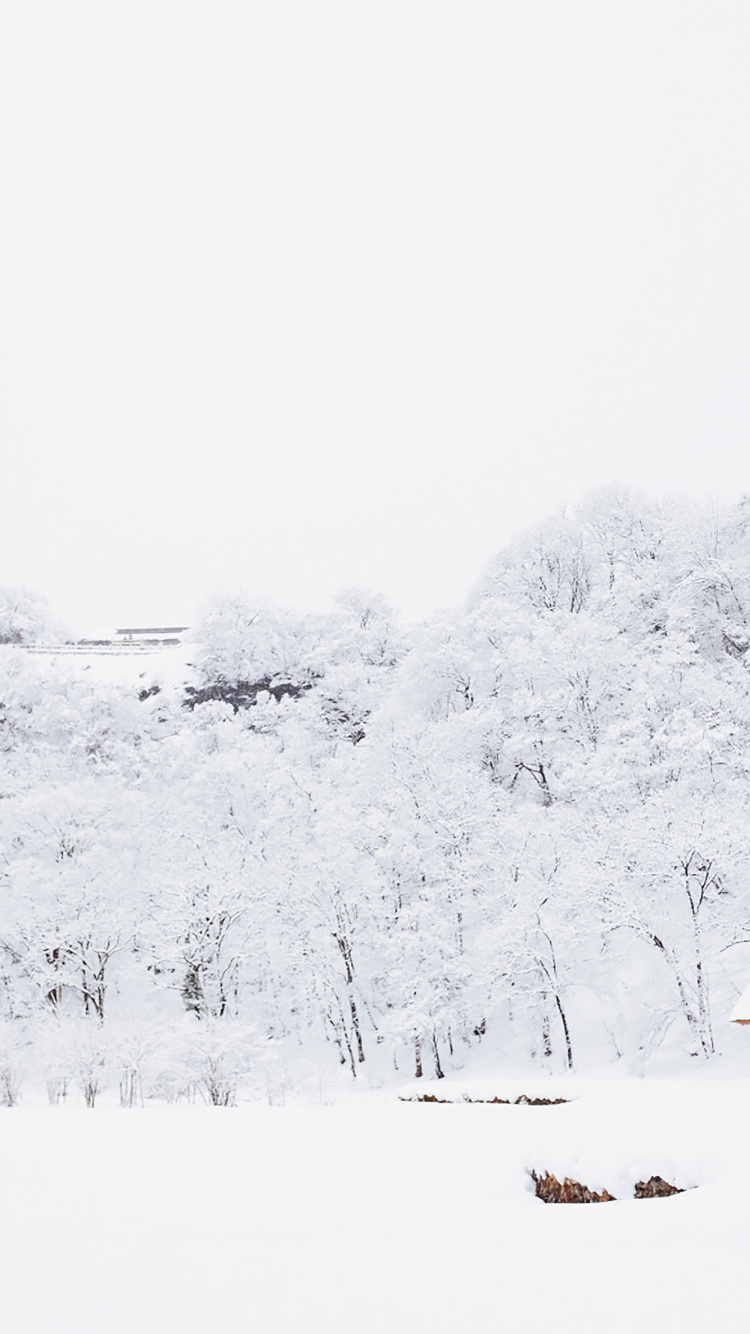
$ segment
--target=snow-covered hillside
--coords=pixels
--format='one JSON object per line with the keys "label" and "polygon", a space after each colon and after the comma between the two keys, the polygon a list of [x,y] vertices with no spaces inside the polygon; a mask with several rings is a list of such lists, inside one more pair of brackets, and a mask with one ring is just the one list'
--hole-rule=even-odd
{"label": "snow-covered hillside", "polygon": [[48,1083],[53,1101],[63,1087],[123,1084],[132,1096],[176,1097],[200,1087],[208,1098],[231,1102],[267,1058],[291,1066],[311,1058],[359,1082],[433,1075],[515,1060],[547,1072],[615,1065],[640,1074],[668,1056],[707,1058],[730,1046],[728,1015],[750,975],[750,510],[745,501],[727,513],[655,505],[614,491],[585,501],[498,555],[464,611],[406,627],[376,594],[351,590],[329,615],[303,615],[237,599],[217,599],[190,643],[150,656],[43,655],[26,651],[42,615],[33,599],[8,597],[0,621],[10,641],[0,649],[0,957],[4,1097]]}

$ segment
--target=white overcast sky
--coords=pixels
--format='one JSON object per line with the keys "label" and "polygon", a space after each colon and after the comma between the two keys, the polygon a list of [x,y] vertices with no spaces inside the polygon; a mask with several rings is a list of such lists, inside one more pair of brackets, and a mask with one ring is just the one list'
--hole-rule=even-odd
{"label": "white overcast sky", "polygon": [[296,606],[322,606],[344,584],[371,584],[412,616],[461,601],[489,557],[517,530],[607,481],[732,499],[750,487],[750,8],[745,1],[499,0],[204,0],[3,0],[0,9],[0,335],[2,340],[0,584],[23,583],[43,593],[73,630],[190,620],[212,588],[240,589]]}

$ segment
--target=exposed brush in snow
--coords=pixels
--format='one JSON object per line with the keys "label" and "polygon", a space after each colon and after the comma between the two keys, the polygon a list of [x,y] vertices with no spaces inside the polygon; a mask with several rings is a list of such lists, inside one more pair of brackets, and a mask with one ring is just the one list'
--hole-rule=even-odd
{"label": "exposed brush in snow", "polygon": [[440,1098],[433,1094],[425,1093],[413,1097],[407,1096],[401,1096],[400,1101],[410,1101],[447,1104],[462,1103],[496,1105],[556,1106],[557,1105],[566,1104],[571,1100],[564,1098],[556,1098],[532,1097],[522,1094],[514,1100],[498,1097],[488,1098],[473,1098],[465,1094],[458,1099]]}
{"label": "exposed brush in snow", "polygon": [[636,1199],[657,1198],[667,1197],[679,1193],[684,1193],[684,1189],[672,1185],[656,1174],[646,1182],[640,1181],[636,1183],[634,1193]]}
{"label": "exposed brush in snow", "polygon": [[535,1183],[536,1188],[535,1192],[537,1197],[547,1203],[554,1203],[577,1204],[607,1202],[614,1201],[615,1197],[605,1190],[601,1193],[594,1192],[584,1185],[568,1177],[564,1178],[562,1183],[552,1174],[546,1173],[541,1177],[532,1171],[531,1176]]}

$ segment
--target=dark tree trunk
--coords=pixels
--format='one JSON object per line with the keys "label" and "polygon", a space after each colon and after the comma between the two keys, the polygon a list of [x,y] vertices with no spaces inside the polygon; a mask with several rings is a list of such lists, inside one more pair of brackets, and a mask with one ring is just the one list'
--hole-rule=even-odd
{"label": "dark tree trunk", "polygon": [[566,1016],[561,1001],[559,994],[555,994],[555,1001],[559,1013],[564,1035],[566,1051],[566,1063],[569,1070],[573,1070],[573,1055],[569,1029]]}

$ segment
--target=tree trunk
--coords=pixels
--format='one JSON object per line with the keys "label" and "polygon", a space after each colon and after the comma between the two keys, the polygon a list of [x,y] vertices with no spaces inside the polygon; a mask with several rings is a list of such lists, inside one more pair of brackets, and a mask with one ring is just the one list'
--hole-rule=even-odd
{"label": "tree trunk", "polygon": [[552,1056],[550,1020],[549,1011],[548,1012],[545,996],[544,1003],[544,1007],[542,1019],[542,1044],[543,1056],[547,1058]]}
{"label": "tree trunk", "polygon": [[564,1035],[566,1051],[566,1063],[568,1071],[573,1069],[573,1055],[569,1029],[565,1012],[559,994],[555,992],[555,1002],[559,1013]]}
{"label": "tree trunk", "polygon": [[696,914],[694,914],[694,935],[696,962],[696,992],[698,1004],[699,1033],[704,1054],[707,1059],[715,1050],[711,1024],[708,985],[708,979],[703,968],[701,935],[700,926]]}
{"label": "tree trunk", "polygon": [[650,939],[660,952],[668,965],[674,978],[682,1010],[687,1022],[690,1033],[695,1042],[700,1045],[706,1058],[711,1054],[701,1024],[700,1016],[696,1016],[693,1007],[690,1002],[682,975],[677,961],[672,950],[666,947],[658,936],[651,934]]}
{"label": "tree trunk", "polygon": [[357,1009],[354,998],[350,989],[348,998],[352,1021],[352,1026],[355,1037],[357,1052],[357,1058],[360,1063],[365,1062],[365,1057],[362,1040]]}

